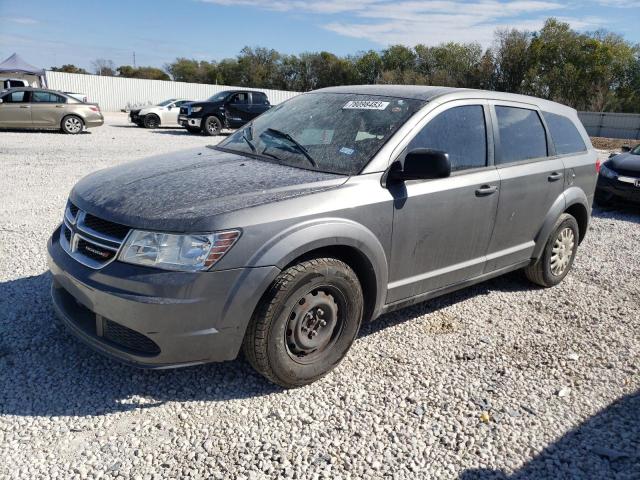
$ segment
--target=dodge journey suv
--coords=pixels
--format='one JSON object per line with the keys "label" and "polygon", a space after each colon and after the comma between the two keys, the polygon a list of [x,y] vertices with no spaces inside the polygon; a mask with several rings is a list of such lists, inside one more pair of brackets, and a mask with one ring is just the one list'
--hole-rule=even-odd
{"label": "dodge journey suv", "polygon": [[62,222],[48,242],[49,262],[53,276],[52,295],[57,314],[74,334],[100,352],[141,367],[166,368],[234,359],[242,350],[249,362],[269,380],[289,388],[309,383],[332,371],[349,350],[364,320],[521,268],[532,282],[545,287],[555,286],[568,274],[588,225],[596,180],[596,154],[574,110],[552,102],[524,96],[449,88],[375,85],[328,88],[300,95],[265,112],[216,146],[157,157],[100,171],[83,178],[71,191]]}

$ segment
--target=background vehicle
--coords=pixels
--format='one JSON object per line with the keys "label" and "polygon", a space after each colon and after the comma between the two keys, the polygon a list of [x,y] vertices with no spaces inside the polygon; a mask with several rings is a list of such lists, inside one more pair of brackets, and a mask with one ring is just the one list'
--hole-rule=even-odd
{"label": "background vehicle", "polygon": [[30,88],[16,88],[0,94],[0,128],[39,129],[59,129],[68,134],[79,134],[86,128],[101,126],[105,121],[98,105],[94,104],[83,103],[58,91]]}
{"label": "background vehicle", "polygon": [[339,364],[356,337],[361,321],[521,268],[534,283],[547,287],[559,284],[570,271],[578,246],[587,231],[596,179],[596,154],[575,110],[547,101],[518,95],[447,88],[373,85],[330,88],[300,95],[271,109],[208,151],[188,151],[124,165],[87,176],[72,189],[62,225],[53,234],[48,245],[54,307],[70,330],[97,350],[135,364],[156,368],[234,359],[242,348],[251,365],[273,382],[289,387],[311,383]]}
{"label": "background vehicle", "polygon": [[616,155],[612,155],[609,159],[600,166],[595,198],[596,202],[601,206],[605,206],[612,203],[617,200],[627,201],[640,204],[640,144],[633,148]]}
{"label": "background vehicle", "polygon": [[141,127],[150,128],[156,128],[160,126],[174,125],[178,125],[178,118],[180,107],[193,101],[185,99],[170,99],[162,102],[157,105],[130,110],[129,117],[131,122]]}
{"label": "background vehicle", "polygon": [[238,128],[268,110],[271,106],[267,97],[263,92],[240,90],[227,90],[219,93],[202,102],[194,102],[188,105],[181,107],[178,122],[192,133],[203,133],[207,135],[218,135],[223,128]]}
{"label": "background vehicle", "polygon": [[7,90],[13,88],[26,87],[30,87],[27,81],[23,79],[0,78],[0,90]]}
{"label": "background vehicle", "polygon": [[86,94],[82,93],[66,92],[61,92],[68,96],[76,99],[84,103],[88,103],[88,98]]}

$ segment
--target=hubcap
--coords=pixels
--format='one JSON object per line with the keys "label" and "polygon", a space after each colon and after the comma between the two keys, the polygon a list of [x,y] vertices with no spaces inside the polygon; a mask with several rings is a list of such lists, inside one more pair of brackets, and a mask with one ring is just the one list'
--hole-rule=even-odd
{"label": "hubcap", "polygon": [[333,294],[327,290],[317,288],[300,299],[290,313],[288,321],[285,340],[289,354],[294,360],[306,362],[311,361],[319,354],[332,345],[340,330],[340,324],[339,309]]}
{"label": "hubcap", "polygon": [[65,126],[67,130],[74,133],[79,131],[82,127],[81,123],[78,119],[74,118],[70,118],[65,121]]}
{"label": "hubcap", "polygon": [[572,257],[575,243],[575,236],[573,230],[567,227],[560,232],[553,245],[551,259],[550,258],[552,275],[558,276],[562,275],[567,269]]}

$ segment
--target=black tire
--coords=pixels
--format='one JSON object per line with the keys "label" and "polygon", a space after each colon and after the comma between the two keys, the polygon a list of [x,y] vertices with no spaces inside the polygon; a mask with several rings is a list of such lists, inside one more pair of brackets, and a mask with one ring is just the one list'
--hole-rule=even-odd
{"label": "black tire", "polygon": [[578,247],[579,237],[579,228],[576,219],[572,216],[565,213],[560,216],[556,222],[548,239],[541,256],[536,263],[525,268],[525,274],[530,281],[544,287],[551,287],[560,283],[566,276],[572,267]]}
{"label": "black tire", "polygon": [[202,129],[199,127],[187,126],[186,128],[188,132],[194,134],[198,134],[202,133]]}
{"label": "black tire", "polygon": [[160,125],[160,119],[157,115],[153,114],[148,114],[144,116],[144,120],[143,123],[145,128],[151,129],[158,128]]}
{"label": "black tire", "polygon": [[210,136],[214,136],[219,135],[222,129],[222,123],[216,116],[210,116],[203,119],[202,126],[202,131],[205,135]]}
{"label": "black tire", "polygon": [[363,296],[361,286],[354,271],[342,261],[331,258],[318,258],[301,262],[281,272],[259,303],[248,327],[243,343],[243,352],[250,364],[270,381],[287,388],[297,387],[314,382],[334,369],[344,357],[354,341],[359,330],[363,313]]}
{"label": "black tire", "polygon": [[84,129],[84,121],[79,116],[75,115],[67,115],[62,119],[61,124],[61,129],[64,133],[73,135],[81,133]]}

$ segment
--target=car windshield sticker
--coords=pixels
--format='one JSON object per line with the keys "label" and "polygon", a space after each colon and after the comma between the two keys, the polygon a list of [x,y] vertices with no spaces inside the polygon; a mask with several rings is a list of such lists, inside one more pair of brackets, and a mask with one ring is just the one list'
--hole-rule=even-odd
{"label": "car windshield sticker", "polygon": [[344,154],[348,155],[352,155],[355,151],[356,150],[346,147],[342,147],[339,151]]}
{"label": "car windshield sticker", "polygon": [[343,109],[348,109],[371,110],[384,110],[391,102],[378,101],[368,100],[358,100],[356,101],[350,101],[346,103],[343,107]]}

